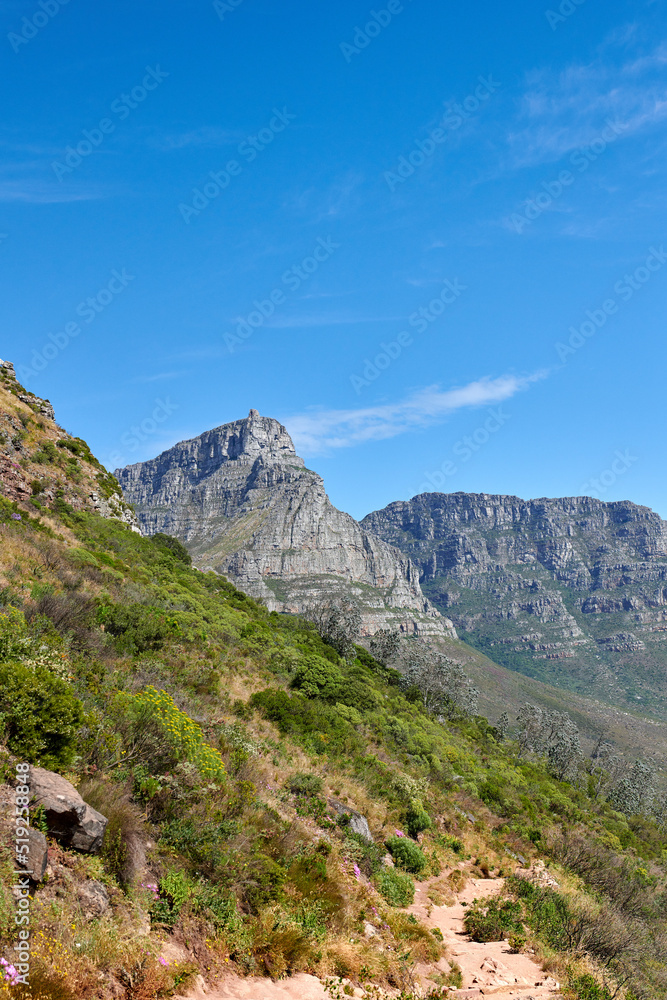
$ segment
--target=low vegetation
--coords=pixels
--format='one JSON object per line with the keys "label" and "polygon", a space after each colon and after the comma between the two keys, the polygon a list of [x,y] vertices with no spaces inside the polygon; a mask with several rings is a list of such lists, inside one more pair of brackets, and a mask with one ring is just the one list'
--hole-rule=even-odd
{"label": "low vegetation", "polygon": [[[217,575],[194,570],[182,545],[166,536],[144,539],[120,523],[61,503],[46,519],[37,508],[0,498],[0,761],[7,780],[16,759],[27,759],[65,774],[109,821],[101,856],[87,857],[51,844],[51,873],[36,889],[33,906],[37,937],[33,965],[44,998],[168,997],[199,972],[212,979],[226,969],[278,977],[301,970],[410,993],[412,964],[440,960],[443,945],[427,928],[401,910],[413,900],[415,879],[432,878],[445,895],[459,889],[469,875],[509,874],[543,856],[558,875],[558,889],[512,875],[501,900],[471,905],[465,925],[475,941],[505,937],[516,950],[530,944],[578,1000],[648,1000],[666,996],[667,843],[658,816],[599,790],[599,759],[564,768],[565,750],[552,753],[521,735],[535,722],[527,716],[502,731],[475,714],[474,690],[452,663],[446,691],[415,646],[407,679],[391,667],[399,647],[388,635],[377,638],[372,655],[345,633],[353,616],[328,614],[318,623],[270,612]],[[100,917],[85,917],[76,888],[92,879],[105,885],[112,906]],[[5,955],[12,944],[11,905],[4,878],[0,899],[0,936]],[[367,817],[373,841],[354,831],[353,816]],[[6,870],[11,857],[4,846],[0,862]]]}

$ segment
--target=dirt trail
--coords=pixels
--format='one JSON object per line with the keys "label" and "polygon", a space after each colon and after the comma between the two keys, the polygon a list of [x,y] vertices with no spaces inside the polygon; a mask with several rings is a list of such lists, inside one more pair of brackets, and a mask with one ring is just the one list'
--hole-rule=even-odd
{"label": "dirt trail", "polygon": [[[504,879],[471,879],[463,890],[456,895],[456,901],[452,906],[434,906],[427,896],[433,880],[417,884],[414,904],[407,909],[427,926],[440,929],[451,959],[460,966],[463,976],[463,987],[451,994],[457,998],[497,995],[513,997],[517,1000],[543,1000],[560,996],[557,982],[542,971],[530,955],[510,953],[508,942],[477,943],[470,940],[464,929],[465,903],[470,903],[476,898],[487,898],[499,894],[504,884]],[[425,965],[415,968],[416,975],[426,986],[434,968]]]}
{"label": "dirt trail", "polygon": [[[492,879],[471,879],[462,891],[457,894],[454,905],[435,906],[427,895],[435,879],[416,884],[415,901],[406,911],[413,914],[427,926],[441,930],[450,958],[462,969],[463,987],[451,993],[452,1000],[491,996],[512,997],[516,1000],[549,1000],[561,996],[556,981],[543,972],[529,954],[512,954],[506,941],[481,944],[471,941],[464,931],[465,904],[476,898],[484,898],[499,894],[504,884],[504,878]],[[243,978],[231,975],[207,990],[202,980],[187,996],[187,1000],[330,1000],[320,980],[308,974],[299,974],[276,982],[261,978]],[[414,973],[426,993],[435,987],[432,976],[450,971],[448,963],[443,959],[435,966],[422,963],[415,966]],[[355,989],[356,997],[362,997],[362,990]]]}

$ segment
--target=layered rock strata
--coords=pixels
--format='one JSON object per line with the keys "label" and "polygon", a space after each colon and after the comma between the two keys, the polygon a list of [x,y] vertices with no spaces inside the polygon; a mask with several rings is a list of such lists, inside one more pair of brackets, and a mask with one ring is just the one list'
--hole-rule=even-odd
{"label": "layered rock strata", "polygon": [[650,509],[626,501],[609,503],[586,497],[526,501],[510,496],[428,493],[405,502],[396,502],[363,518],[362,527],[401,549],[419,567],[421,588],[466,637],[498,661],[544,680],[620,701],[659,704],[667,710],[667,523]]}
{"label": "layered rock strata", "polygon": [[126,499],[133,504],[145,535],[163,531],[184,541],[197,567],[222,573],[242,590],[264,601],[271,610],[297,612],[331,597],[351,597],[361,606],[364,630],[368,635],[388,625],[409,633],[455,636],[452,626],[428,603],[421,591],[417,571],[408,557],[362,528],[351,516],[336,509],[329,500],[320,476],[306,468],[284,426],[252,409],[248,417],[225,425],[178,444],[152,460],[115,471]]}

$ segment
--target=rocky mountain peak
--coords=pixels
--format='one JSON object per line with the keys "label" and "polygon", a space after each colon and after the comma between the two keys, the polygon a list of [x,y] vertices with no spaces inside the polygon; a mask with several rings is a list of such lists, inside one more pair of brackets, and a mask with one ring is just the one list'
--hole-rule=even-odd
{"label": "rocky mountain peak", "polygon": [[134,505],[145,535],[164,531],[185,542],[197,567],[221,572],[244,591],[263,600],[271,610],[299,611],[333,596],[352,598],[362,606],[365,630],[371,633],[388,625],[416,633],[455,634],[451,624],[430,606],[421,592],[414,566],[401,552],[364,531],[352,517],[332,507],[321,479],[297,457],[292,439],[283,425],[251,408],[247,418],[228,423],[178,444],[150,461],[129,466],[116,472],[127,500]]}

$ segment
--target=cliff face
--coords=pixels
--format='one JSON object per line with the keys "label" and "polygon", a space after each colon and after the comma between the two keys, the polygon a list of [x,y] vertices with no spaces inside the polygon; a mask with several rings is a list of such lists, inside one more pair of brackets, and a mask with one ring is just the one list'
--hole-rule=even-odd
{"label": "cliff face", "polygon": [[612,701],[648,706],[667,714],[667,523],[651,510],[628,502],[607,503],[587,497],[525,501],[515,497],[460,494],[424,494],[406,502],[397,502],[364,518],[361,525],[399,548],[419,566],[422,588],[436,605],[450,616],[465,638],[500,662],[541,679]]}
{"label": "cliff face", "polygon": [[272,610],[297,611],[328,596],[343,595],[354,598],[363,608],[364,630],[369,633],[387,625],[422,634],[454,634],[452,628],[424,598],[415,568],[408,557],[361,528],[352,517],[332,507],[320,476],[304,467],[284,426],[251,410],[248,418],[230,423],[177,445],[150,461],[130,466],[115,472],[125,496],[134,506],[144,533],[166,532],[185,542],[198,568],[219,571],[246,592],[263,600]]}

